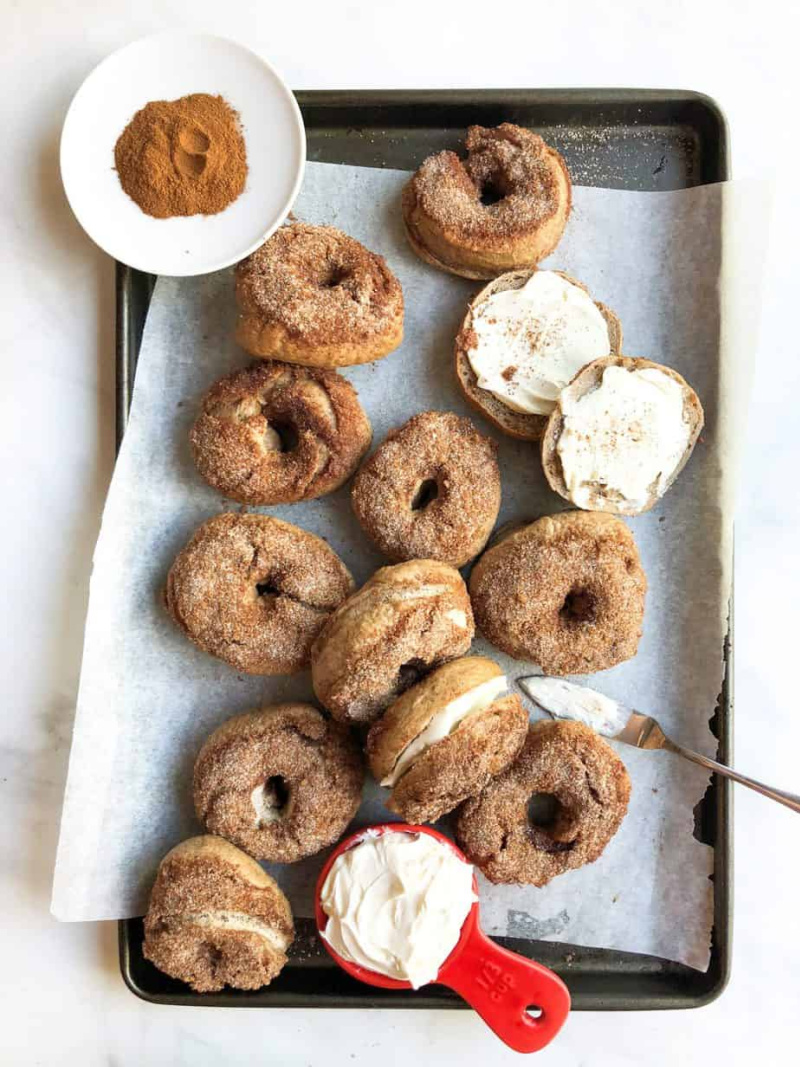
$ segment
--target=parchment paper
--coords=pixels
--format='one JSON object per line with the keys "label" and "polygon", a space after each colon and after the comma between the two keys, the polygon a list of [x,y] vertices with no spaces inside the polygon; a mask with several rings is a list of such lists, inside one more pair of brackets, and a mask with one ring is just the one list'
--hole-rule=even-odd
{"label": "parchment paper", "polygon": [[[247,361],[231,340],[235,316],[231,271],[196,279],[160,279],[155,289],[138,367],[131,417],[109,493],[94,562],[82,673],[52,904],[59,920],[91,920],[142,915],[159,858],[177,841],[199,831],[190,801],[192,761],[207,734],[229,716],[276,699],[313,697],[308,674],[276,679],[246,677],[194,648],[167,618],[159,599],[171,560],[201,521],[229,506],[198,477],[186,440],[202,393],[216,378]],[[676,368],[694,385],[705,407],[707,425],[690,464],[655,510],[631,521],[649,581],[644,635],[637,658],[591,679],[596,688],[656,715],[676,739],[711,754],[715,746],[708,725],[720,690],[729,595],[732,423],[746,376],[746,338],[726,318],[725,351],[721,346],[719,279],[725,279],[722,307],[739,307],[739,273],[723,257],[722,233],[736,229],[737,261],[758,261],[763,197],[711,186],[673,193],[639,193],[578,188],[568,231],[549,265],[565,269],[618,312],[625,330],[625,353],[653,358]],[[556,879],[545,889],[481,886],[483,918],[489,932],[656,954],[704,969],[710,952],[712,851],[693,837],[693,810],[708,784],[708,774],[673,755],[620,749],[634,783],[629,815],[599,862]],[[493,432],[464,402],[454,380],[451,345],[468,298],[478,286],[424,266],[404,244],[398,200],[405,172],[310,164],[295,212],[303,220],[336,224],[385,256],[404,285],[407,330],[402,348],[376,364],[347,370],[372,421],[376,446],[388,430],[421,409],[447,409],[469,414],[500,442],[503,500],[499,522],[547,514],[565,506],[545,485],[536,448]],[[323,500],[271,509],[272,513],[326,537],[361,583],[383,562],[352,518],[347,488]],[[291,866],[269,868],[288,892],[296,915],[311,915],[311,890],[322,856]],[[370,782],[357,823],[386,819],[382,790]],[[512,679],[527,670],[479,640],[474,649],[497,657]],[[729,219],[726,198],[736,195],[736,213]],[[753,272],[745,285],[752,316]]]}

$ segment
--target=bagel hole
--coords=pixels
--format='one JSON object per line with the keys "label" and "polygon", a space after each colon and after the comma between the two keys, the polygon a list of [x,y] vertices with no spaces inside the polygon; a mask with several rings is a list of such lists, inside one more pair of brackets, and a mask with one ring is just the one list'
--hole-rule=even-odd
{"label": "bagel hole", "polygon": [[280,596],[280,590],[273,584],[271,580],[267,579],[256,584],[256,589],[259,596]]}
{"label": "bagel hole", "polygon": [[480,202],[485,207],[489,207],[494,205],[503,200],[505,196],[505,192],[499,184],[490,180],[486,182],[481,186],[480,193]]}
{"label": "bagel hole", "polygon": [[350,276],[350,272],[341,266],[334,264],[327,264],[319,281],[319,287],[325,289],[332,289],[337,287],[347,280]]}
{"label": "bagel hole", "polygon": [[276,451],[283,453],[289,452],[295,449],[299,442],[299,435],[297,429],[291,423],[278,421],[270,421],[268,425],[268,436],[270,445],[274,447]]}
{"label": "bagel hole", "polygon": [[529,799],[527,811],[528,830],[533,847],[541,852],[550,853],[570,852],[576,845],[577,840],[565,841],[556,839],[552,834],[564,832],[565,809],[555,795],[545,793],[535,793]]}
{"label": "bagel hole", "polygon": [[439,496],[439,489],[437,481],[431,477],[422,481],[417,490],[412,500],[411,507],[413,511],[423,510]]}
{"label": "bagel hole", "polygon": [[425,665],[423,661],[419,659],[413,659],[401,665],[398,671],[396,690],[398,694],[404,692],[415,684],[422,676],[425,670]]}
{"label": "bagel hole", "polygon": [[215,975],[217,970],[223,959],[223,953],[217,946],[205,940],[200,951],[213,975]]}
{"label": "bagel hole", "polygon": [[279,821],[287,814],[290,798],[290,791],[289,786],[285,779],[279,775],[268,777],[263,785],[254,789],[251,799],[256,815],[256,824],[260,827]]}
{"label": "bagel hole", "polygon": [[553,794],[535,793],[529,799],[527,812],[529,823],[533,826],[542,829],[548,829],[553,827],[561,810],[561,804]]}
{"label": "bagel hole", "polygon": [[283,777],[278,774],[267,779],[264,788],[264,792],[265,800],[274,808],[281,810],[287,806],[289,798],[289,789],[288,785]]}
{"label": "bagel hole", "polygon": [[584,588],[575,588],[568,593],[558,615],[567,626],[575,627],[593,622],[596,614],[596,600],[593,594]]}

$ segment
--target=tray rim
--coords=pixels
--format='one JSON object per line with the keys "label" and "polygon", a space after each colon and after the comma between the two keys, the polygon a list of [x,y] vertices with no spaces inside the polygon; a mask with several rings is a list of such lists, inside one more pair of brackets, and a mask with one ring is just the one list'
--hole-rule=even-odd
{"label": "tray rim", "polygon": [[[462,89],[296,90],[295,95],[302,109],[368,107],[496,105],[501,106],[603,106],[610,108],[634,105],[671,107],[685,105],[697,110],[713,130],[716,151],[711,165],[716,176],[712,182],[730,179],[730,151],[727,119],[718,103],[708,95],[690,90],[618,88],[490,89]],[[693,972],[701,979],[715,972],[701,992],[670,991],[608,995],[583,991],[574,998],[573,1010],[677,1010],[704,1006],[721,996],[730,980],[732,939],[733,823],[733,798],[730,780],[712,777],[710,788],[716,804],[714,856],[714,916],[710,965],[707,972]],[[123,980],[133,994],[149,1003],[194,1006],[251,1007],[438,1009],[467,1009],[467,1005],[457,997],[445,1000],[421,994],[396,993],[378,998],[368,992],[350,995],[312,993],[305,996],[277,989],[270,991],[270,1003],[241,1000],[222,994],[187,1000],[187,995],[153,994],[137,985],[130,968],[131,926],[136,920],[118,920],[119,961]],[[125,432],[141,335],[137,330],[133,280],[138,274],[146,286],[148,303],[156,279],[117,262],[116,266],[116,447],[118,451]],[[730,763],[732,755],[733,697],[733,587],[730,600],[728,635],[725,644],[725,673],[717,711],[719,759]]]}

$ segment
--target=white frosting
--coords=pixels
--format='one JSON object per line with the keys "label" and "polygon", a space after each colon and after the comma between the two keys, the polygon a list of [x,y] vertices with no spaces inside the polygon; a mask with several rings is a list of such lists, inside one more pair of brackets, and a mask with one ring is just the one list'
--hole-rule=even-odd
{"label": "white frosting", "polygon": [[484,710],[503,692],[508,688],[505,676],[501,675],[474,687],[447,704],[433,716],[426,728],[402,750],[391,773],[380,782],[382,786],[393,787],[403,774],[418,757],[431,746],[451,734],[468,716]]}
{"label": "white frosting", "polygon": [[289,943],[289,938],[264,921],[236,911],[213,911],[201,913],[180,915],[181,921],[194,924],[203,928],[255,933],[264,939],[274,948],[279,951],[285,951]]}
{"label": "white frosting", "polygon": [[578,398],[562,397],[563,425],[557,446],[567,490],[573,502],[584,509],[601,507],[606,503],[623,504],[636,509],[646,507],[651,493],[662,495],[669,478],[681,460],[689,442],[690,427],[684,416],[683,390],[680,384],[661,370],[650,368],[629,371],[622,367],[606,367],[599,387]]}
{"label": "white frosting", "polygon": [[467,619],[466,612],[460,609],[453,609],[445,613],[447,617],[460,628],[467,628]]}
{"label": "white frosting", "polygon": [[449,847],[429,835],[392,831],[379,835],[366,833],[362,841],[336,858],[321,891],[321,905],[329,920],[322,935],[340,957],[393,979],[409,981],[415,989],[436,979],[440,968],[456,945],[464,922],[476,897],[473,890],[473,867],[461,860]]}
{"label": "white frosting", "polygon": [[558,718],[577,720],[589,726],[603,736],[614,737],[623,730],[630,716],[630,710],[613,699],[590,688],[574,684],[559,678],[547,677],[529,677],[518,681],[526,693],[545,710]]}
{"label": "white frosting", "polygon": [[591,298],[585,291],[552,271],[536,271],[522,288],[495,293],[472,310],[472,327],[477,339],[475,347],[466,352],[480,387],[489,391],[512,410],[530,414],[549,415],[561,391],[585,364],[611,353],[607,323]]}

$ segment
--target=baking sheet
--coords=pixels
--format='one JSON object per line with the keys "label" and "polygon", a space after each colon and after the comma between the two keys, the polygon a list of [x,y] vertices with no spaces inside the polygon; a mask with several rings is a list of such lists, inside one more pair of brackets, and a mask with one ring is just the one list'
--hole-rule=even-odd
{"label": "baking sheet", "polygon": [[[55,916],[69,920],[127,917],[142,913],[158,859],[176,841],[198,831],[191,808],[191,768],[195,753],[209,731],[232,714],[274,699],[311,697],[308,676],[265,680],[240,675],[192,647],[163,614],[158,596],[171,560],[198,523],[227,505],[196,476],[186,439],[201,393],[215,378],[245,361],[230,339],[235,316],[229,271],[199,279],[158,281],[139,360],[132,412],[109,496],[95,558],[82,676],[53,899]],[[595,296],[614,307],[624,323],[627,353],[657,358],[685,373],[705,403],[708,426],[689,466],[660,507],[632,522],[650,582],[644,637],[636,660],[594,677],[597,688],[656,712],[680,740],[710,753],[715,745],[707,727],[720,687],[729,582],[732,424],[727,412],[742,380],[736,331],[727,330],[725,398],[720,398],[720,278],[723,274],[722,215],[727,231],[762,208],[758,196],[739,196],[735,219],[726,219],[730,187],[708,187],[660,195],[578,188],[569,228],[552,262],[587,283]],[[599,863],[564,876],[542,890],[483,886],[483,919],[490,932],[649,953],[705,967],[711,921],[711,851],[692,837],[693,807],[708,784],[705,773],[666,754],[623,751],[634,785],[630,814]],[[406,300],[406,338],[401,349],[380,363],[345,371],[359,390],[379,443],[388,429],[424,407],[468,412],[454,383],[451,364],[452,339],[474,285],[423,266],[405,247],[397,207],[403,172],[310,164],[295,214],[310,221],[335,223],[386,255],[402,281]],[[273,513],[326,536],[362,582],[382,561],[359,532],[343,490],[321,501],[272,509]],[[557,511],[564,503],[547,489],[533,447],[502,438],[500,452],[504,494],[500,522]],[[288,891],[297,915],[310,915],[310,892],[320,857],[272,871]],[[379,787],[369,788],[358,822],[385,818]],[[736,251],[751,258],[763,228],[751,224]],[[511,677],[525,672],[523,665],[503,661]],[[725,298],[739,275],[727,269]]]}

